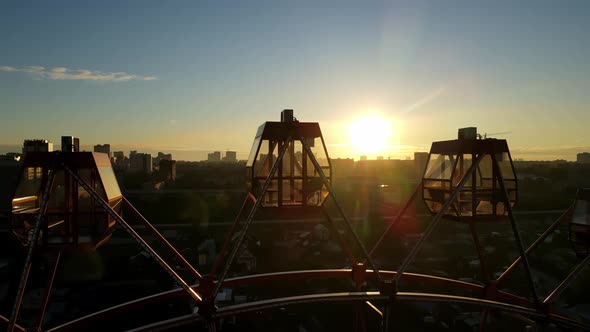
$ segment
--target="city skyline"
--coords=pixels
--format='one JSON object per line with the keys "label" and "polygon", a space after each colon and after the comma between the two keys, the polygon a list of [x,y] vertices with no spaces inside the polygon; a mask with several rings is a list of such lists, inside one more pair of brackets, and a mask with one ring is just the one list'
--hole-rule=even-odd
{"label": "city skyline", "polygon": [[[45,138],[57,143],[61,134],[79,137],[83,146],[110,143],[115,150],[164,151],[185,157],[178,160],[206,160],[206,152],[234,150],[242,160],[250,149],[257,126],[266,121],[278,121],[281,109],[292,108],[301,121],[320,122],[331,158],[358,158],[363,154],[403,159],[416,151],[428,151],[432,141],[454,139],[459,127],[477,126],[481,133],[510,132],[499,137],[508,139],[513,158],[532,160],[575,159],[578,152],[590,151],[589,111],[590,97],[585,90],[590,84],[590,35],[590,4],[582,1],[567,2],[567,6],[549,1],[474,3],[466,1],[360,2],[235,3],[211,2],[176,2],[165,5],[154,2],[116,2],[93,5],[70,1],[34,4],[4,3],[0,5],[0,36],[4,42],[0,56],[0,153],[15,152],[9,146],[21,146],[24,139]],[[353,126],[371,115],[390,125],[391,134],[378,136],[380,151],[363,152],[350,133]]]}

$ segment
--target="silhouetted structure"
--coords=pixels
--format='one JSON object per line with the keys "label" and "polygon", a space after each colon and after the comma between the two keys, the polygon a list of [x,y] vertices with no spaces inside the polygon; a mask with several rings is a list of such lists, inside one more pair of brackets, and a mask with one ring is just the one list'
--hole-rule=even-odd
{"label": "silhouetted structure", "polygon": [[72,136],[62,136],[61,139],[61,151],[66,152],[80,152],[80,149],[79,138]]}
{"label": "silhouetted structure", "polygon": [[221,152],[219,151],[214,151],[216,152],[208,153],[208,158],[207,160],[211,162],[216,162],[221,161]]}
{"label": "silhouetted structure", "polygon": [[53,143],[49,142],[49,140],[43,139],[34,139],[30,140],[26,139],[28,140],[24,140],[23,147],[22,151],[24,156],[25,154],[29,152],[49,152],[53,151]]}
{"label": "silhouetted structure", "polygon": [[[12,203],[11,229],[24,246],[30,244],[30,240],[27,236],[33,225],[40,210],[45,209],[48,216],[42,220],[42,226],[40,236],[40,242],[44,247],[51,246],[66,246],[70,245],[96,247],[111,235],[114,220],[96,204],[92,200],[89,195],[80,190],[79,186],[66,171],[66,166],[78,174],[115,209],[120,209],[121,194],[109,160],[106,155],[87,152],[79,153],[49,152],[29,152],[24,160],[21,173]],[[42,176],[33,178],[27,176],[32,169],[40,169]]]}
{"label": "silhouetted structure", "polygon": [[104,153],[108,155],[110,159],[111,154],[110,145],[111,144],[106,144],[100,145],[100,144],[94,146],[94,152]]}
{"label": "silhouetted structure", "polygon": [[159,173],[162,180],[172,182],[176,181],[176,161],[174,160],[170,160],[164,159],[159,161]]}
{"label": "silhouetted structure", "polygon": [[590,164],[590,153],[586,152],[582,152],[584,153],[578,153],[577,156],[577,162],[579,163]]}
{"label": "silhouetted structure", "polygon": [[152,174],[153,166],[151,154],[142,153],[138,153],[135,151],[131,151],[129,158],[129,172],[142,172],[148,174]]}
{"label": "silhouetted structure", "polygon": [[590,252],[590,188],[578,188],[569,227],[570,233],[570,240],[577,255],[582,258],[586,257]]}
{"label": "silhouetted structure", "polygon": [[[450,207],[445,213],[445,217],[454,220],[465,221],[469,219],[480,220],[489,216],[493,220],[507,216],[508,211],[503,198],[505,191],[508,195],[511,207],[515,204],[517,195],[517,182],[506,140],[496,139],[478,139],[473,133],[460,130],[458,140],[433,142],[423,180],[423,191],[424,201],[433,215],[441,212],[443,206],[454,191],[459,190]],[[460,186],[460,180],[467,180]]]}
{"label": "silhouetted structure", "polygon": [[[263,200],[262,207],[303,206],[321,206],[328,193],[308,153],[313,153],[327,178],[331,179],[331,166],[320,128],[318,123],[299,122],[293,118],[292,110],[285,110],[281,115],[282,122],[266,122],[259,127],[246,164],[250,191],[257,198],[260,194],[264,183],[272,173],[272,180],[269,187],[259,199]],[[306,143],[311,150],[307,151],[304,147],[302,142]],[[278,168],[273,173],[273,167]],[[278,160],[278,165],[274,162]]]}
{"label": "silhouetted structure", "polygon": [[226,153],[224,157],[223,156],[223,161],[230,162],[237,162],[237,156],[236,151],[226,151]]}

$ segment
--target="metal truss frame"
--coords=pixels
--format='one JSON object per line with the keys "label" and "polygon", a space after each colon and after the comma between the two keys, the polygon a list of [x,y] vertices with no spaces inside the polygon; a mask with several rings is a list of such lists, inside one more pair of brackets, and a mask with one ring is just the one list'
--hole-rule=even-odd
{"label": "metal truss frame", "polygon": [[[258,209],[261,205],[261,200],[251,194],[246,197],[210,276],[203,277],[126,199],[122,201],[158,240],[163,243],[197,280],[197,284],[191,286],[183,280],[163,258],[151,248],[131,226],[96,192],[66,165],[58,165],[68,172],[111,217],[179,284],[181,288],[146,297],[115,306],[50,329],[54,332],[76,330],[138,310],[147,305],[156,304],[187,295],[198,305],[198,313],[178,317],[137,328],[137,331],[160,329],[165,330],[182,325],[200,323],[208,324],[210,331],[216,331],[215,321],[219,318],[288,305],[311,303],[353,302],[357,304],[355,329],[363,329],[364,316],[360,315],[360,309],[365,301],[383,319],[383,330],[388,331],[389,314],[388,305],[394,301],[407,302],[437,302],[466,304],[480,306],[483,312],[480,328],[484,330],[488,311],[502,311],[519,314],[544,321],[549,321],[575,328],[590,329],[589,323],[569,318],[552,310],[548,305],[564,291],[590,261],[590,255],[583,259],[555,289],[551,294],[541,301],[537,295],[527,257],[539,245],[560,225],[565,221],[571,212],[571,207],[530,246],[525,251],[512,210],[504,179],[494,155],[492,159],[519,252],[517,259],[495,280],[485,279],[489,282],[484,286],[452,279],[406,272],[425,242],[440,223],[446,211],[475,170],[483,156],[479,154],[442,207],[424,231],[422,236],[403,260],[397,271],[379,270],[372,257],[393,227],[400,221],[410,205],[417,199],[422,183],[418,185],[408,201],[370,250],[365,247],[335,196],[330,182],[304,139],[296,138],[302,145],[321,178],[356,245],[361,249],[363,256],[361,264],[354,256],[343,239],[338,238],[354,268],[346,269],[291,271],[227,278],[229,269],[234,261]],[[355,284],[355,292],[315,294],[277,298],[217,308],[213,302],[221,287],[242,287],[258,283],[281,282],[308,279],[349,279]],[[10,320],[0,316],[0,322],[6,322],[10,331],[16,330],[25,331],[16,322],[31,266],[31,260],[51,190],[46,190],[43,195],[33,234],[34,241],[29,247],[14,306]],[[481,297],[399,291],[399,287],[402,277],[407,285],[413,282],[427,282],[477,292]],[[498,289],[522,262],[530,289],[530,297],[522,297]],[[283,144],[258,197],[266,192],[290,144]],[[49,286],[44,297],[42,308],[46,307],[59,258],[58,254],[51,272]],[[367,280],[377,284],[378,291],[362,291]],[[46,181],[46,188],[51,188],[55,169],[49,169]],[[476,249],[481,250],[475,229],[470,225]],[[243,223],[243,215],[249,202],[254,203]],[[484,275],[488,276],[484,266],[485,255],[479,255]],[[326,220],[334,227],[334,222],[324,209]],[[236,242],[230,241],[242,225]],[[41,329],[42,311],[38,320],[37,329]],[[384,310],[380,311],[375,304],[383,305]],[[221,268],[218,279],[214,274]],[[287,142],[294,137],[290,135]]]}

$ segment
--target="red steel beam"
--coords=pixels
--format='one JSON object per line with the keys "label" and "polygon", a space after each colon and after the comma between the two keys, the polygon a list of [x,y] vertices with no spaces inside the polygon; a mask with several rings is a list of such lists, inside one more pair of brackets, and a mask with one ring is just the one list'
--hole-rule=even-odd
{"label": "red steel beam", "polygon": [[[9,319],[1,315],[0,316],[0,326],[8,326],[9,322]],[[13,328],[13,330],[19,331],[22,332],[26,332],[26,329],[17,324],[15,324]]]}
{"label": "red steel beam", "polygon": [[252,193],[248,193],[236,217],[228,234],[214,266],[209,274],[214,275],[218,272],[217,271],[223,262],[224,257],[225,259],[225,254],[229,249],[231,242],[233,236],[240,222],[240,219],[248,201],[256,202],[256,198],[254,197]]}
{"label": "red steel beam", "polygon": [[[298,305],[314,303],[361,302],[368,301],[385,303],[391,299],[388,295],[382,295],[378,292],[345,292],[340,293],[314,294],[280,298],[222,307],[214,314],[214,318],[220,318],[257,311],[283,307],[289,305]],[[521,314],[542,320],[556,321],[570,327],[585,329],[590,329],[590,325],[552,313],[546,313],[532,309],[512,304],[489,300],[460,296],[427,293],[397,292],[395,301],[410,302],[453,303],[479,306],[483,308]],[[168,330],[185,326],[190,326],[205,320],[201,315],[185,315],[179,317],[151,324],[131,330],[135,332],[161,330]]]}
{"label": "red steel beam", "polygon": [[[94,323],[118,317],[130,311],[142,309],[145,305],[155,304],[174,299],[184,295],[183,289],[175,289],[128,302],[82,317],[49,330],[53,332],[71,330],[80,330]],[[238,277],[234,278],[229,278],[224,282],[224,286],[229,288],[242,287],[263,283],[318,279],[352,279],[352,269],[328,269],[326,270],[308,270],[279,272]],[[477,284],[446,278],[413,273],[404,273],[405,280],[416,282],[431,282],[435,284],[445,285],[467,290],[479,292],[483,293],[484,287]],[[498,292],[498,297],[504,300],[513,302],[525,307],[527,306],[532,307],[532,303],[523,298],[504,292]],[[396,275],[396,271],[382,270],[378,272],[385,277],[391,278]],[[375,276],[371,270],[365,270],[369,277]],[[193,285],[192,288],[196,289],[197,285]]]}
{"label": "red steel beam", "polygon": [[51,269],[49,273],[49,277],[46,288],[44,291],[43,298],[39,311],[36,329],[39,331],[41,331],[44,316],[51,292],[55,278],[55,277],[60,260],[62,252],[63,251],[59,250],[54,258],[53,264]]}
{"label": "red steel beam", "polygon": [[[556,228],[560,226],[563,222],[568,220],[567,216],[568,217],[573,211],[574,204],[572,204],[557,220],[544,231],[534,243],[529,246],[525,252],[525,256],[529,254],[541,244],[542,244],[549,235],[553,233]],[[518,256],[518,257],[502,274],[496,281],[498,287],[504,283],[508,277],[518,266],[522,260],[522,256]]]}
{"label": "red steel beam", "polygon": [[404,206],[393,220],[388,226],[377,241],[373,246],[369,252],[369,256],[373,256],[374,252],[378,249],[382,242],[393,228],[402,218],[405,214],[407,210],[415,200],[417,195],[421,190],[423,186],[423,181],[420,182]]}
{"label": "red steel beam", "polygon": [[126,207],[130,209],[133,213],[140,221],[150,232],[153,235],[162,243],[163,243],[174,256],[183,266],[189,270],[196,279],[200,280],[202,279],[202,275],[185,259],[167,239],[135,208],[123,195],[122,199]]}

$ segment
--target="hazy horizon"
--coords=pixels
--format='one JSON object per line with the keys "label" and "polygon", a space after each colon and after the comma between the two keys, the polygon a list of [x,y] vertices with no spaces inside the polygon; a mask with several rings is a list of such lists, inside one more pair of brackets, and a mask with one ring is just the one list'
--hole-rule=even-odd
{"label": "hazy horizon", "polygon": [[[167,147],[163,146],[157,147],[138,146],[120,145],[104,142],[96,144],[111,144],[111,154],[115,151],[123,151],[128,157],[130,150],[136,150],[141,153],[148,153],[155,157],[157,156],[158,152],[171,153],[173,158],[178,161],[200,161],[207,160],[207,154],[216,151],[220,151],[224,156],[226,151],[236,151],[238,160],[247,160],[250,151],[238,151],[230,148],[226,149],[202,149],[186,147]],[[563,158],[562,155],[567,155],[564,149],[556,149],[533,147],[523,148],[515,147],[511,147],[508,139],[508,142],[513,160],[537,161],[552,161],[557,160],[576,161],[576,153],[590,152],[590,146],[582,147],[570,147],[565,150],[570,152],[570,158]],[[370,161],[378,156],[382,156],[386,159],[413,159],[413,152],[429,152],[430,146],[423,149],[418,149],[414,150],[408,149],[406,154],[388,155],[368,155]],[[11,152],[22,153],[22,144],[0,144],[0,154],[5,154]],[[331,152],[335,149],[328,144],[327,147],[330,158],[351,158],[355,160],[360,160],[360,155],[352,156],[345,153],[340,154]],[[81,150],[86,151],[93,151],[93,145],[81,144]],[[54,150],[59,150],[61,146],[50,139],[50,142],[54,143]],[[38,137],[34,139],[42,139]]]}

